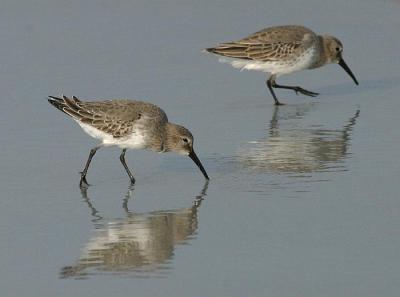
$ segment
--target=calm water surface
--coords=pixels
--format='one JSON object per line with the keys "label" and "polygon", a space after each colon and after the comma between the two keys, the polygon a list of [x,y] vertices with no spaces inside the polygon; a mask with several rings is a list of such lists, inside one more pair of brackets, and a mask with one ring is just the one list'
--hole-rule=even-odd
{"label": "calm water surface", "polygon": [[164,210],[139,213],[129,210],[128,203],[132,198],[133,188],[129,189],[123,201],[123,207],[126,212],[126,217],[114,219],[104,219],[89,197],[87,188],[82,189],[82,199],[87,205],[93,218],[93,236],[84,247],[78,261],[72,266],[63,267],[60,274],[60,278],[81,278],[102,273],[110,273],[118,276],[147,277],[164,276],[171,268],[171,263],[176,245],[183,245],[195,237],[198,226],[198,211],[200,207],[208,186],[208,182],[206,182],[200,194],[195,199],[190,207],[173,210]]}
{"label": "calm water surface", "polygon": [[[332,296],[391,297],[400,295],[400,249],[399,150],[400,70],[398,33],[400,6],[398,1],[337,1],[326,3],[314,0],[290,1],[187,1],[175,0],[159,2],[137,1],[6,1],[0,11],[0,83],[2,94],[0,113],[0,189],[0,291],[2,296],[212,296],[328,297]],[[131,98],[150,101],[162,107],[172,121],[186,126],[194,133],[196,151],[212,179],[208,184],[188,157],[132,150],[126,157],[138,182],[130,188],[127,176],[118,159],[120,152],[112,148],[99,150],[87,177],[92,186],[82,191],[78,188],[79,174],[95,141],[84,134],[75,123],[47,103],[46,96],[63,94],[87,99]],[[316,98],[298,96],[287,90],[278,90],[278,97],[288,105],[275,108],[265,85],[265,75],[254,72],[241,72],[219,63],[215,57],[201,53],[201,49],[225,41],[239,38],[267,26],[288,23],[303,24],[319,32],[334,34],[344,42],[344,57],[360,82],[356,87],[341,67],[334,65],[281,78],[280,83],[299,85],[322,94]]]}

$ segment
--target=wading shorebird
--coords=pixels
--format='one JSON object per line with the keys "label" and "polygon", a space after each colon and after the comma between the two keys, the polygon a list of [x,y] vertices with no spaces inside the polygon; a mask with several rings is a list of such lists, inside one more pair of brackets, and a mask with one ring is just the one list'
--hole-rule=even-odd
{"label": "wading shorebird", "polygon": [[120,160],[126,171],[133,185],[135,180],[125,161],[125,154],[127,149],[148,149],[158,152],[173,152],[183,155],[188,155],[200,169],[207,181],[209,178],[205,170],[197,156],[193,148],[193,137],[190,131],[182,126],[168,122],[167,116],[163,110],[157,106],[146,102],[126,100],[113,100],[84,102],[75,97],[69,98],[65,96],[59,97],[49,96],[48,101],[54,106],[61,111],[72,117],[81,127],[84,131],[92,137],[100,140],[101,144],[93,148],[90,153],[84,169],[81,173],[80,186],[87,186],[88,184],[86,177],[90,163],[97,150],[102,147],[113,146],[119,146],[122,150]]}
{"label": "wading shorebird", "polygon": [[294,25],[286,25],[266,28],[237,41],[222,43],[212,48],[205,49],[206,51],[228,58],[221,58],[220,61],[230,63],[233,67],[245,70],[255,70],[269,73],[271,74],[266,83],[274,99],[276,105],[282,105],[275,94],[274,88],[290,89],[298,93],[313,97],[319,94],[306,90],[298,86],[277,85],[276,78],[282,75],[306,69],[314,69],[332,63],[337,63],[345,70],[358,86],[358,82],[354,75],[343,59],[342,55],[343,47],[342,43],[335,37],[327,35],[318,35],[306,27]]}

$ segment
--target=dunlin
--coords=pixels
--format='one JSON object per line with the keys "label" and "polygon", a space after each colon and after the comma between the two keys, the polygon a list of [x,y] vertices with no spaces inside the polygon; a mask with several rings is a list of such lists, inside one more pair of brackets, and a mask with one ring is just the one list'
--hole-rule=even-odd
{"label": "dunlin", "polygon": [[237,41],[222,43],[215,47],[206,49],[206,51],[229,58],[227,59],[221,59],[221,62],[227,62],[236,68],[266,72],[271,74],[266,83],[275,101],[276,106],[282,104],[278,99],[274,92],[273,88],[291,89],[298,93],[313,97],[319,94],[304,89],[298,86],[277,85],[276,78],[284,74],[287,74],[306,69],[314,69],[332,63],[338,63],[350,76],[358,86],[358,82],[354,75],[343,59],[342,54],[343,48],[342,44],[337,38],[327,35],[318,35],[306,27],[293,25],[288,26],[279,26],[267,28],[257,32]]}
{"label": "dunlin", "polygon": [[125,161],[125,154],[127,149],[150,149],[156,152],[174,152],[183,155],[188,155],[200,169],[207,181],[209,178],[204,168],[195,153],[193,146],[193,137],[190,131],[182,126],[168,122],[167,116],[163,110],[157,106],[146,102],[126,100],[115,100],[84,102],[75,97],[69,98],[65,96],[61,98],[57,97],[49,96],[48,101],[57,108],[73,118],[81,127],[84,131],[92,137],[101,140],[100,144],[91,150],[84,169],[81,173],[80,186],[88,185],[86,178],[87,172],[91,161],[97,150],[102,147],[113,146],[118,146],[123,150],[119,158],[133,185],[135,180]]}

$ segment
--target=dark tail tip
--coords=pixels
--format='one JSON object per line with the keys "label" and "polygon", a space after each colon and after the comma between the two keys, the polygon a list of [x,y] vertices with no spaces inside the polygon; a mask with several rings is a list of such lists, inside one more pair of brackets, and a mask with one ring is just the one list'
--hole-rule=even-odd
{"label": "dark tail tip", "polygon": [[217,49],[213,48],[207,48],[202,51],[204,52],[215,53],[215,50]]}
{"label": "dark tail tip", "polygon": [[63,99],[62,99],[58,97],[52,96],[48,96],[48,102],[55,107],[60,110],[63,111],[63,107],[64,103]]}
{"label": "dark tail tip", "polygon": [[63,100],[62,99],[58,97],[52,96],[48,96],[48,100],[50,103],[55,101],[59,102]]}

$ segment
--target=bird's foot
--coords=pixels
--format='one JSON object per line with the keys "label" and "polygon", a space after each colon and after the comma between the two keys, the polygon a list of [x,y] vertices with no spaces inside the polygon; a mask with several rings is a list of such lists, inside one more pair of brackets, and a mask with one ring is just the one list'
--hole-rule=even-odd
{"label": "bird's foot", "polygon": [[274,104],[276,106],[281,106],[286,105],[286,104],[276,100]]}
{"label": "bird's foot", "polygon": [[315,92],[309,91],[300,87],[294,87],[293,89],[295,92],[297,96],[299,92],[300,93],[304,95],[312,97],[315,97],[320,94]]}

